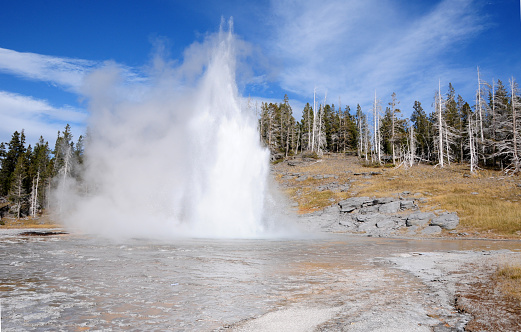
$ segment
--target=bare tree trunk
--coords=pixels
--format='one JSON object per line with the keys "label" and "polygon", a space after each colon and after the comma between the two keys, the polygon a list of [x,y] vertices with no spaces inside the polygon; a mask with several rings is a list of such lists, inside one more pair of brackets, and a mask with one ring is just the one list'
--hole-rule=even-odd
{"label": "bare tree trunk", "polygon": [[473,136],[474,134],[472,130],[472,118],[473,117],[469,116],[468,127],[469,139],[470,167],[470,172],[473,173],[475,172],[475,162],[476,164],[475,155],[475,150]]}
{"label": "bare tree trunk", "polygon": [[478,107],[479,123],[480,133],[480,137],[481,141],[480,144],[482,145],[482,149],[484,149],[484,137],[483,128],[482,111],[482,107],[481,88],[481,83],[480,78],[479,67],[477,67],[478,79],[478,95],[477,93],[478,100],[478,104],[477,102]]}
{"label": "bare tree trunk", "polygon": [[415,144],[414,131],[414,127],[411,123],[410,128],[410,146],[409,144],[410,150],[410,167],[412,167],[414,163],[415,157],[415,151],[416,149]]}
{"label": "bare tree trunk", "polygon": [[379,117],[378,102],[376,96],[376,90],[375,93],[373,111],[374,133],[374,142],[375,156],[376,156],[379,163],[381,163],[381,153],[380,138],[381,140],[380,132]]}
{"label": "bare tree trunk", "polygon": [[442,168],[444,166],[443,155],[443,134],[442,129],[443,131],[442,122],[442,110],[441,89],[441,82],[439,81],[438,102],[438,132],[439,140],[438,144],[439,148],[438,149],[439,164]]}
{"label": "bare tree trunk", "polygon": [[313,120],[313,127],[312,138],[312,142],[311,151],[314,151],[315,140],[315,136],[316,118],[316,88],[314,88],[314,93],[313,110],[314,117]]}
{"label": "bare tree trunk", "polygon": [[516,100],[517,96],[516,95],[515,82],[513,76],[510,83],[511,85],[511,95],[512,117],[512,125],[513,139],[513,143],[514,173],[519,172],[521,166],[519,161],[517,143],[517,112],[516,107],[517,109]]}
{"label": "bare tree trunk", "polygon": [[40,173],[39,169],[37,173],[36,179],[33,178],[33,182],[32,187],[31,196],[30,215],[35,219],[38,207],[38,190],[40,174]]}

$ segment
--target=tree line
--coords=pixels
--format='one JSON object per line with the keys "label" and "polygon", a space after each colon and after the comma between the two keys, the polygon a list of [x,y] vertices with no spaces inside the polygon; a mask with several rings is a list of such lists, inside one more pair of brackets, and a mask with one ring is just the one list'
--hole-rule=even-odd
{"label": "tree line", "polygon": [[354,113],[348,105],[342,107],[318,101],[314,95],[313,106],[308,103],[304,106],[300,121],[295,120],[287,95],[281,103],[262,103],[259,112],[259,131],[261,140],[270,150],[274,159],[286,158],[300,153],[320,155],[325,152],[355,154],[369,163],[403,165],[409,167],[418,163],[427,163],[442,167],[453,162],[468,163],[471,173],[481,168],[490,168],[501,169],[507,172],[516,173],[521,172],[521,99],[517,82],[512,77],[506,85],[500,80],[490,83],[482,80],[478,70],[475,100],[468,102],[455,92],[454,88],[450,82],[446,91],[442,92],[440,84],[433,98],[432,111],[428,114],[418,100],[414,102],[410,118],[403,118],[397,94],[393,93],[382,111],[382,101],[375,94],[371,109],[365,113],[358,104]]}
{"label": "tree line", "polygon": [[[260,139],[271,152],[273,159],[283,159],[297,154],[301,154],[315,157],[327,152],[352,154],[369,163],[378,164],[388,163],[410,167],[418,163],[427,163],[442,167],[453,162],[468,164],[471,173],[481,168],[494,168],[517,174],[521,171],[521,99],[517,82],[512,77],[506,85],[500,80],[490,83],[481,80],[478,69],[475,100],[470,104],[457,94],[451,83],[443,94],[440,83],[434,96],[431,113],[426,113],[420,101],[414,101],[410,118],[403,118],[397,94],[393,93],[383,112],[381,100],[375,94],[371,109],[365,113],[359,104],[353,112],[349,105],[337,106],[313,98],[313,104],[307,103],[303,108],[300,121],[295,120],[287,94],[281,103],[262,103],[259,110],[256,106]],[[26,145],[24,131],[15,131],[8,143],[0,143],[0,212],[8,208],[15,217],[35,216],[49,206],[51,190],[57,187],[60,179],[71,177],[81,180],[80,168],[83,163],[84,149],[84,137],[80,136],[75,143],[68,124],[63,131],[59,131],[52,150],[42,136],[34,146]]]}
{"label": "tree line", "polygon": [[80,135],[75,144],[69,125],[66,126],[63,132],[58,131],[54,149],[50,148],[49,144],[41,135],[38,142],[33,147],[29,144],[26,148],[26,139],[24,131],[15,131],[8,143],[0,143],[0,207],[11,212],[17,218],[28,216],[36,217],[44,208],[48,207],[51,190],[57,185],[56,179],[60,176],[78,176],[75,166],[83,163],[83,150],[84,138]]}

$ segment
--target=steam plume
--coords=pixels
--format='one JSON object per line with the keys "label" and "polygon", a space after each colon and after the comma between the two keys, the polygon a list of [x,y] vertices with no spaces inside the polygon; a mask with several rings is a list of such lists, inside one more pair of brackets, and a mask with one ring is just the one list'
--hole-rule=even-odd
{"label": "steam plume", "polygon": [[154,61],[153,74],[149,82],[131,84],[122,79],[122,69],[111,63],[89,75],[83,85],[83,93],[88,98],[91,112],[81,186],[62,185],[55,191],[56,205],[60,207],[62,220],[65,224],[87,232],[133,236],[257,237],[271,230],[266,212],[268,164],[269,152],[260,145],[255,118],[241,109],[235,79],[235,53],[238,42],[231,29],[210,36],[202,43],[191,46],[187,51],[182,65],[174,67],[160,57]]}

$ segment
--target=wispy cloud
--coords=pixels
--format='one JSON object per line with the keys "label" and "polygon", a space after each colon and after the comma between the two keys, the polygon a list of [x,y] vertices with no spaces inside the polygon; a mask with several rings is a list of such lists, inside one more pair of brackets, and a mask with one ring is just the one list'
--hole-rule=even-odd
{"label": "wispy cloud", "polygon": [[56,84],[68,90],[77,91],[85,74],[99,64],[93,61],[79,59],[75,59],[56,57],[32,53],[25,53],[3,48],[0,48],[0,72],[11,74],[32,80],[45,81]]}
{"label": "wispy cloud", "polygon": [[62,129],[68,122],[78,134],[84,131],[84,124],[88,114],[83,110],[67,106],[60,108],[53,107],[45,100],[40,100],[18,94],[11,93],[4,91],[0,91],[0,123],[0,141],[7,142],[14,131],[24,129],[27,136],[27,141],[32,144],[37,141],[39,136],[43,135],[46,140],[52,141],[56,135],[58,129]]}
{"label": "wispy cloud", "polygon": [[[31,80],[49,82],[59,87],[68,91],[81,94],[81,87],[84,77],[95,69],[106,65],[109,61],[102,62],[89,60],[60,57],[39,54],[26,52],[18,52],[10,49],[0,48],[0,71],[9,74]],[[117,64],[126,80],[130,82],[143,82],[145,79],[138,69],[127,67],[121,64]]]}
{"label": "wispy cloud", "polygon": [[[402,107],[411,108],[414,99],[430,101],[438,78],[445,78],[456,81],[463,68],[455,69],[452,51],[455,47],[464,47],[466,41],[475,37],[484,28],[478,5],[473,0],[445,0],[434,5],[412,6],[400,1],[379,1],[375,0],[359,1],[324,0],[295,1],[273,1],[273,26],[275,34],[272,46],[274,55],[282,59],[284,67],[279,76],[282,88],[306,97],[312,95],[314,86],[323,94],[327,90],[329,96],[335,99],[339,96],[353,107],[353,103],[369,104],[375,89],[387,99],[394,90],[402,99]],[[466,73],[472,75],[473,65]]]}
{"label": "wispy cloud", "polygon": [[[0,48],[0,72],[27,80],[46,82],[52,84],[58,89],[69,92],[80,97],[85,96],[85,79],[93,70],[106,66],[117,67],[121,78],[128,83],[142,84],[146,79],[139,70],[110,62],[98,62],[89,60],[50,56],[33,53],[26,53]],[[47,139],[54,137],[57,131],[63,129],[64,125],[68,123],[81,134],[84,130],[88,114],[85,110],[74,106],[65,105],[57,106],[49,101],[0,90],[0,141],[7,141],[14,130],[24,129],[28,138],[28,142],[34,142],[41,134]]]}

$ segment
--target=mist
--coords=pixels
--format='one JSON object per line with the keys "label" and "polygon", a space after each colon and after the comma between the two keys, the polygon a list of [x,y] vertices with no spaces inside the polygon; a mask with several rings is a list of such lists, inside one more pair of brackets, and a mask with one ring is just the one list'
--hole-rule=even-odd
{"label": "mist", "polygon": [[89,104],[89,120],[83,167],[79,182],[63,176],[53,194],[53,209],[62,223],[68,228],[82,232],[115,237],[170,237],[255,238],[277,233],[281,208],[275,190],[268,184],[269,151],[261,146],[254,114],[242,109],[235,79],[236,53],[246,46],[234,35],[230,24],[229,32],[222,29],[217,33],[207,36],[203,43],[195,43],[185,51],[184,61],[179,64],[159,54],[155,56],[148,67],[150,74],[145,80],[128,81],[124,68],[111,63],[93,72],[84,80],[81,90]]}

